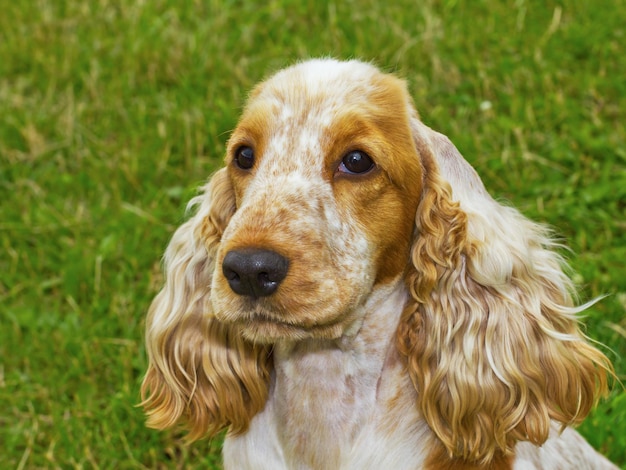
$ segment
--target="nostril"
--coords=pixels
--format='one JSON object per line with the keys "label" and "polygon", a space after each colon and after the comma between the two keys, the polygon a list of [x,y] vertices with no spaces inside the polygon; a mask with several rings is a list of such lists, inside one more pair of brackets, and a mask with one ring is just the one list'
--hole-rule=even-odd
{"label": "nostril", "polygon": [[239,279],[239,275],[234,271],[231,269],[225,269],[224,267],[223,272],[224,274],[227,279],[227,280],[232,281]]}
{"label": "nostril", "polygon": [[256,298],[270,295],[275,292],[288,273],[289,260],[278,253],[270,250],[248,248],[239,250],[231,250],[225,255],[222,265],[222,271],[231,288],[235,293]]}

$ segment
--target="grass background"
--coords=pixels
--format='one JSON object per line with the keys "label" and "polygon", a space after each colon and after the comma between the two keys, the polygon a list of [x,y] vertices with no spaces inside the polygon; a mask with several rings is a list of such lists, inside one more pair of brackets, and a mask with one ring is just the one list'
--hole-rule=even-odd
{"label": "grass background", "polygon": [[[493,195],[510,201],[527,215],[555,227],[577,254],[571,258],[584,299],[603,294],[610,295],[587,313],[588,334],[604,343],[622,381],[626,375],[626,50],[626,6],[624,0],[503,1],[493,0],[355,1],[273,0],[261,3],[234,1],[22,0],[2,3],[0,28],[0,468],[219,468],[219,442],[182,446],[179,434],[146,430],[142,413],[135,405],[146,361],[142,342],[144,314],[161,281],[159,258],[195,189],[220,163],[225,143],[251,86],[266,75],[299,59],[323,55],[370,60],[406,78],[426,123],[450,136],[482,176]],[[619,385],[580,429],[592,444],[626,469],[626,395]]]}

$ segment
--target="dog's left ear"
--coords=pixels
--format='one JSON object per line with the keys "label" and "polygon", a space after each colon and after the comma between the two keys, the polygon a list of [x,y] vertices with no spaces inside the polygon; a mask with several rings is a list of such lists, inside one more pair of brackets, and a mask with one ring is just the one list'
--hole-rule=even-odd
{"label": "dog's left ear", "polygon": [[267,396],[271,358],[267,348],[246,341],[236,327],[219,322],[213,315],[210,299],[210,289],[216,254],[224,230],[235,210],[235,198],[226,169],[220,169],[204,188],[204,192],[190,203],[198,207],[194,216],[177,229],[165,253],[164,262],[166,281],[164,287],[151,304],[146,323],[146,347],[149,363],[142,387],[142,396],[150,427],[162,429],[179,424],[189,430],[188,439],[193,440],[207,435],[212,436],[227,426],[235,434],[244,432],[253,416],[264,407]]}
{"label": "dog's left ear", "polygon": [[476,173],[447,138],[421,123],[415,111],[411,111],[411,127],[416,147],[424,168],[424,187],[415,222],[415,233],[407,282],[411,295],[398,330],[399,351],[407,358],[408,371],[417,391],[418,405],[427,422],[446,448],[450,456],[485,464],[495,457],[510,453],[518,440],[541,444],[548,438],[551,419],[566,425],[579,423],[594,405],[599,394],[607,392],[607,375],[613,372],[608,359],[589,343],[580,329],[577,316],[586,306],[576,307],[572,301],[573,285],[563,270],[565,266],[547,229],[527,219],[515,209],[501,205],[490,197]]}

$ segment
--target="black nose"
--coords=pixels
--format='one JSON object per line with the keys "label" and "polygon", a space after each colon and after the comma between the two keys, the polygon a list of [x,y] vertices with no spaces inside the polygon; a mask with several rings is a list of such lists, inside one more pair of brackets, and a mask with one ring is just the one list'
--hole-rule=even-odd
{"label": "black nose", "polygon": [[275,292],[281,282],[287,275],[289,264],[289,260],[274,251],[249,248],[247,249],[229,251],[225,256],[222,265],[222,270],[231,288],[235,293],[256,298],[268,296]]}

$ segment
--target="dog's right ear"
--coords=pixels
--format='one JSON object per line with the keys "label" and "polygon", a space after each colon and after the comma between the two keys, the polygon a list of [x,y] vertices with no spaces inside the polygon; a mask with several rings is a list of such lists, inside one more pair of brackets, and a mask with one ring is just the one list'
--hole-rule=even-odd
{"label": "dog's right ear", "polygon": [[407,360],[408,372],[418,392],[418,405],[426,421],[445,447],[449,456],[484,466],[512,455],[517,441],[529,441],[539,446],[548,439],[553,421],[566,426],[579,424],[608,388],[608,378],[614,375],[608,358],[592,344],[581,330],[578,316],[589,304],[576,306],[573,299],[574,286],[566,274],[568,270],[549,231],[512,208],[495,201],[486,191],[479,177],[448,139],[425,126],[414,113],[411,124],[416,146],[425,170],[423,195],[416,216],[415,235],[407,281],[412,298],[404,312],[399,328],[399,348]]}
{"label": "dog's right ear", "polygon": [[240,433],[247,429],[250,419],[263,408],[268,394],[270,355],[267,349],[244,340],[235,328],[217,321],[211,312],[210,289],[216,254],[223,232],[236,209],[234,194],[226,168],[217,172],[203,189],[202,193],[190,202],[189,207],[198,206],[195,215],[176,230],[164,256],[165,286],[152,302],[146,322],[146,346],[149,364],[142,386],[142,404],[148,416],[148,426],[159,429],[181,424],[188,429],[190,440],[213,435],[229,425],[232,433]]}

